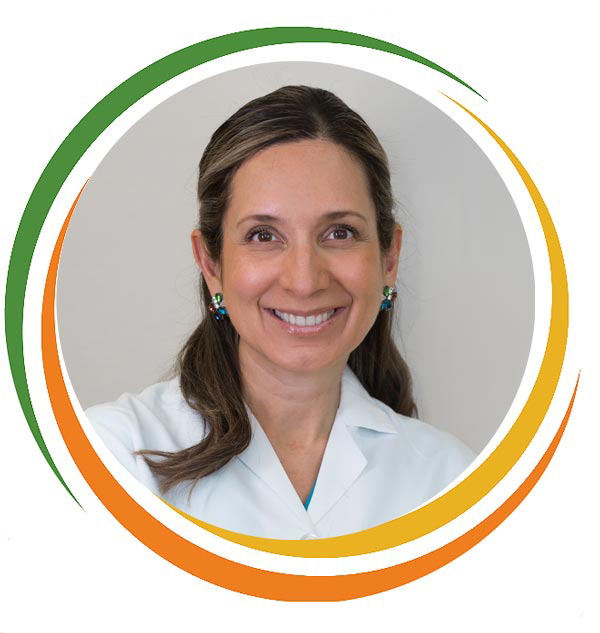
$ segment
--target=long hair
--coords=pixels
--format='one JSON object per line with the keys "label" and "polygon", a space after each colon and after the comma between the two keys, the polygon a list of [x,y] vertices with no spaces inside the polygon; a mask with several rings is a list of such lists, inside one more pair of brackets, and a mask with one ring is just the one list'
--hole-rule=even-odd
{"label": "long hair", "polygon": [[[391,248],[395,224],[389,168],[386,155],[378,139],[363,119],[334,94],[326,90],[304,86],[287,86],[247,103],[215,131],[200,160],[198,185],[199,211],[199,228],[212,261],[220,261],[222,246],[222,223],[231,192],[232,178],[242,164],[260,151],[272,145],[310,139],[324,139],[342,146],[360,161],[365,171],[375,208],[378,238],[382,253]],[[205,436],[200,443],[178,452],[140,451],[160,481],[163,493],[184,480],[195,482],[219,469],[248,446],[251,438],[251,428],[242,393],[242,381],[238,360],[238,334],[229,320],[216,320],[206,309],[202,320],[180,351],[178,362],[181,391],[188,404],[201,415],[205,426]],[[392,310],[379,313],[373,326],[359,346],[350,355],[348,364],[370,395],[382,401],[399,413],[409,416],[416,415],[410,373],[392,338]],[[211,296],[206,281],[201,280],[201,297],[203,306],[210,304]]]}

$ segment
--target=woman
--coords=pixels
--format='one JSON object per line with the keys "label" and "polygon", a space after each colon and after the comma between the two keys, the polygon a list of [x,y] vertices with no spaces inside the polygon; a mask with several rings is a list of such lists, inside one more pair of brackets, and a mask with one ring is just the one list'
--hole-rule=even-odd
{"label": "woman", "polygon": [[248,103],[216,130],[201,159],[199,181],[200,225],[192,234],[193,253],[202,273],[202,297],[208,310],[179,355],[179,378],[152,386],[138,396],[124,395],[116,403],[89,408],[88,415],[112,452],[135,477],[176,507],[203,520],[234,531],[265,537],[293,539],[328,537],[365,529],[402,515],[439,493],[469,465],[474,454],[456,439],[416,420],[409,372],[391,337],[394,291],[402,233],[394,219],[389,170],[384,150],[364,120],[329,91],[290,85]]}

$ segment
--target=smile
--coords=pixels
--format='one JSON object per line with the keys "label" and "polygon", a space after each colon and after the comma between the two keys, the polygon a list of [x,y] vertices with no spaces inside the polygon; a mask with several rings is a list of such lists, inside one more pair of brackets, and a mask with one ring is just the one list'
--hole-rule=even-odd
{"label": "smile", "polygon": [[319,314],[307,316],[298,315],[291,313],[284,312],[274,309],[273,312],[277,318],[292,325],[304,327],[320,325],[332,317],[335,313],[336,309]]}

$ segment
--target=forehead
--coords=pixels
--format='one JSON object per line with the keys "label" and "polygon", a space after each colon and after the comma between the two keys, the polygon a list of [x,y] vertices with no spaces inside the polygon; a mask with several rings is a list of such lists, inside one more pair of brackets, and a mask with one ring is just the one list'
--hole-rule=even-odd
{"label": "forehead", "polygon": [[232,182],[230,202],[227,213],[228,220],[239,221],[246,215],[269,212],[281,215],[283,219],[290,217],[300,220],[314,218],[324,213],[341,210],[358,211],[375,221],[375,213],[364,168],[358,159],[343,147],[326,140],[305,140],[277,145],[265,149],[243,163],[235,174]]}

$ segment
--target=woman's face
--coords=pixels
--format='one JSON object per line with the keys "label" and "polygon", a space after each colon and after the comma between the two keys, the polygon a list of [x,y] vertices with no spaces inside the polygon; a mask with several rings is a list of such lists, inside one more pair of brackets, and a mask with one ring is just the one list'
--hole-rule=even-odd
{"label": "woman's face", "polygon": [[212,294],[221,291],[231,320],[239,335],[240,362],[254,361],[287,371],[304,372],[343,367],[350,353],[358,346],[372,326],[379,312],[383,285],[394,285],[402,231],[397,227],[390,253],[382,257],[377,232],[375,211],[362,165],[345,149],[328,141],[308,140],[271,146],[243,163],[233,178],[230,203],[224,217],[222,259],[216,266],[208,260],[198,233],[194,231],[196,255]]}

